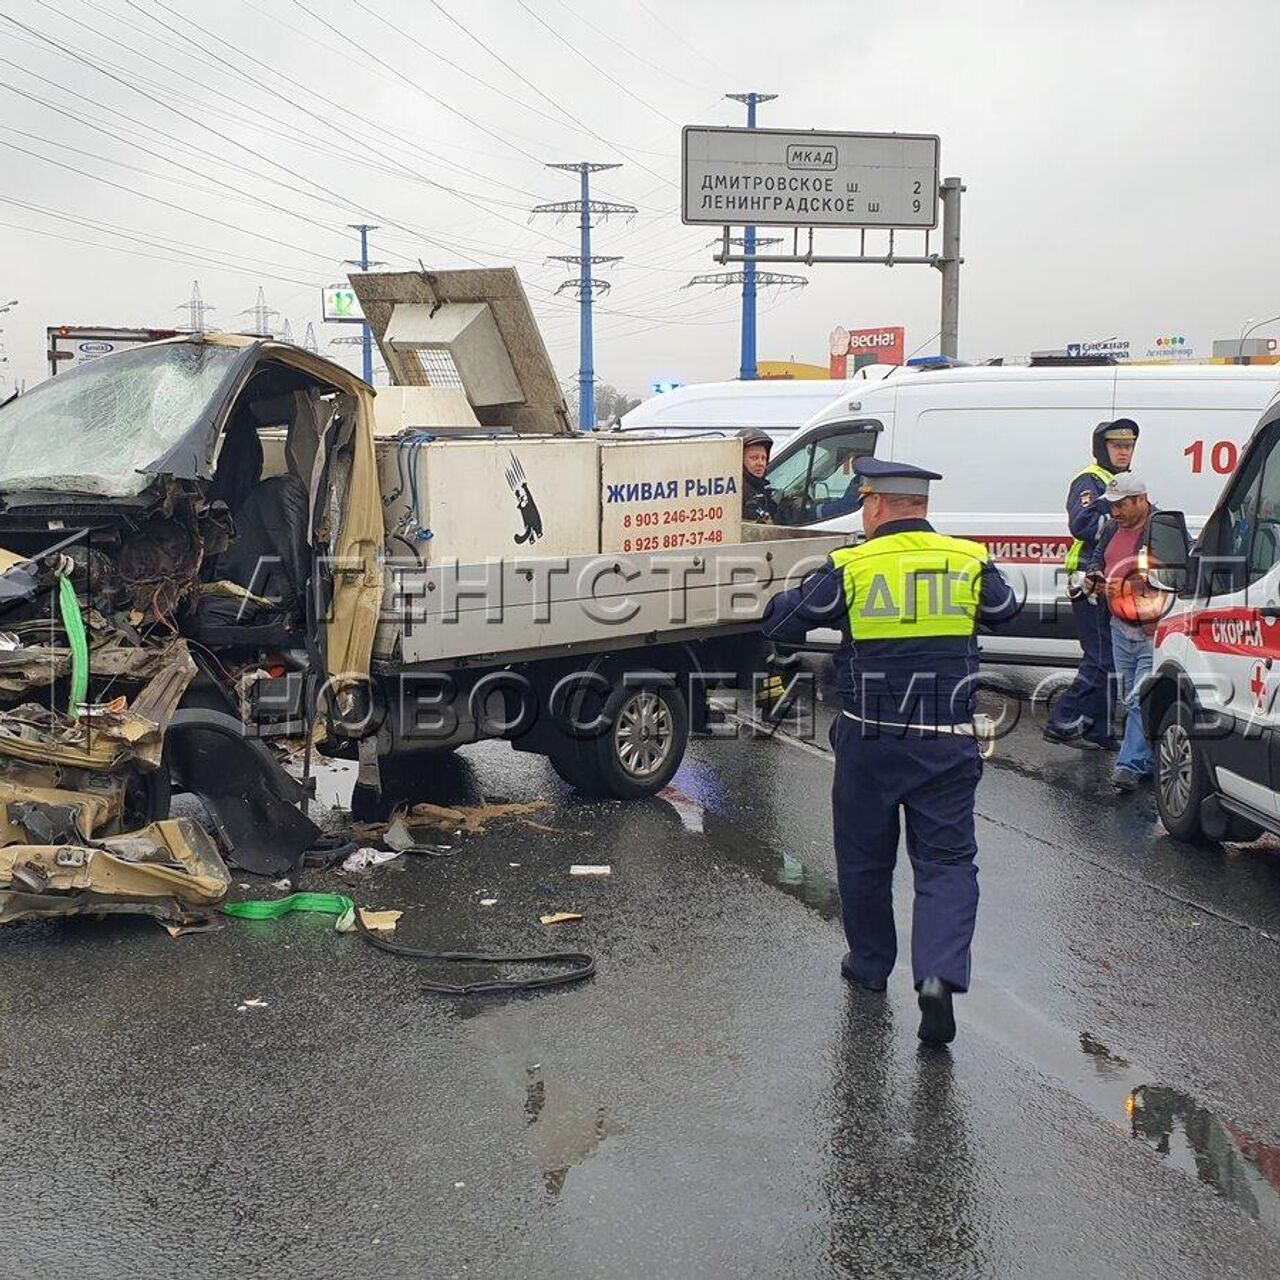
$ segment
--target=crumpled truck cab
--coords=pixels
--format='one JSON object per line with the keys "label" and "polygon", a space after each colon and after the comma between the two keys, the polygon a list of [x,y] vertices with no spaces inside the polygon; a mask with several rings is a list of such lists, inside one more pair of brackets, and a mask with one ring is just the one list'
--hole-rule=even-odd
{"label": "crumpled truck cab", "polygon": [[269,690],[280,732],[312,732],[297,673],[322,683],[326,729],[360,708],[380,598],[381,511],[369,427],[373,392],[346,370],[296,348],[232,334],[173,339],[100,360],[49,380],[0,409],[0,918],[61,913],[55,905],[152,901],[160,915],[205,908],[226,890],[226,870],[209,835],[187,820],[167,821],[174,785],[202,796],[236,862],[252,870],[277,871],[293,862],[317,832],[296,806],[302,790],[246,728]]}

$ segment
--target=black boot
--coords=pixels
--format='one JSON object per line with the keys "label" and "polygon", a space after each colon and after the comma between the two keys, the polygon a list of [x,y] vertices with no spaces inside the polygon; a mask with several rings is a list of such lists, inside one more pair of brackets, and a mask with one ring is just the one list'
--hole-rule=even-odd
{"label": "black boot", "polygon": [[841,962],[841,973],[843,978],[851,984],[864,990],[879,993],[885,992],[887,987],[887,980],[864,980],[855,973],[852,967],[850,953],[846,952]]}
{"label": "black boot", "polygon": [[934,1045],[943,1045],[955,1040],[956,1028],[953,1010],[951,988],[942,980],[934,976],[924,979],[919,989],[918,1002],[922,1017],[917,1035],[924,1043]]}

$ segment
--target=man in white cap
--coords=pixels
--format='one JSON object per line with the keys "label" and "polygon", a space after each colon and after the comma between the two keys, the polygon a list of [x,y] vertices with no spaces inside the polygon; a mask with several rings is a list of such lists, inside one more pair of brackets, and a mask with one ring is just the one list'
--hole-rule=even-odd
{"label": "man in white cap", "polygon": [[1148,497],[1145,482],[1130,470],[1113,476],[1103,494],[1112,515],[1085,566],[1085,588],[1109,609],[1112,653],[1117,677],[1127,709],[1125,729],[1111,781],[1118,792],[1131,792],[1153,775],[1152,753],[1144,732],[1137,691],[1153,664],[1153,638],[1156,625],[1168,606],[1168,595],[1151,585],[1147,578],[1149,531],[1154,508]]}

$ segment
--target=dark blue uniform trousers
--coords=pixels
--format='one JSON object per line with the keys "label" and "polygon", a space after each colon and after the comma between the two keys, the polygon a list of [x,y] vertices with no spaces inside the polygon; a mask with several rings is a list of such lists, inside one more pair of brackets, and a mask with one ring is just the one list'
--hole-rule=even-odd
{"label": "dark blue uniform trousers", "polygon": [[976,742],[971,736],[880,729],[839,715],[830,733],[836,764],[833,791],[833,829],[843,924],[855,976],[867,981],[886,980],[896,961],[897,945],[891,886],[900,835],[900,813],[905,814],[907,846],[913,869],[915,892],[912,932],[912,967],[916,987],[929,977],[939,977],[959,992],[969,988],[970,952],[979,896],[973,799],[983,769]]}
{"label": "dark blue uniform trousers", "polygon": [[1063,733],[1081,732],[1093,742],[1104,743],[1111,739],[1111,688],[1114,672],[1110,626],[1110,610],[1104,605],[1090,603],[1087,597],[1080,596],[1072,600],[1073,615],[1084,656],[1073,683],[1057,702],[1049,721],[1050,728]]}

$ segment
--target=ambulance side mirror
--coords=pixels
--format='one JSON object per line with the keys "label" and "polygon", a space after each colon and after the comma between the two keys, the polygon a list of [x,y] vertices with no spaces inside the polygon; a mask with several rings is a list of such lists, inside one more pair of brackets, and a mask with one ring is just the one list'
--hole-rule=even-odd
{"label": "ambulance side mirror", "polygon": [[1151,584],[1158,589],[1179,594],[1186,590],[1190,575],[1189,538],[1185,517],[1182,512],[1161,510],[1153,514],[1149,528],[1148,551],[1150,566],[1147,576]]}

